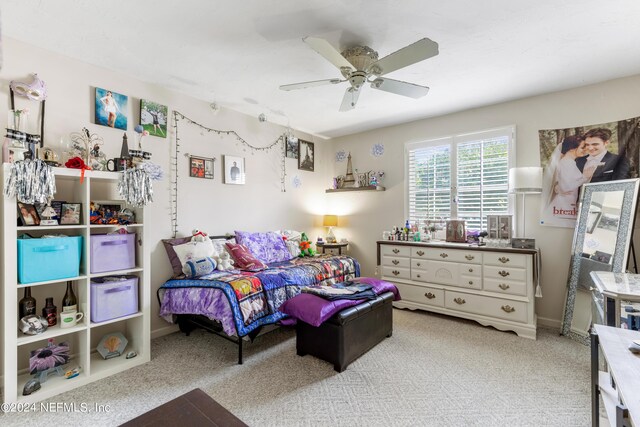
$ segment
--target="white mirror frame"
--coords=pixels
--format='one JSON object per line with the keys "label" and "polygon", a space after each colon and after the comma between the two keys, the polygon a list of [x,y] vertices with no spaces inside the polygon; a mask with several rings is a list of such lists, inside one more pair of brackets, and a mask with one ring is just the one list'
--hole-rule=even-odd
{"label": "white mirror frame", "polygon": [[612,256],[611,272],[625,272],[630,245],[633,235],[633,230],[635,217],[636,205],[640,183],[640,179],[631,179],[584,184],[581,188],[578,207],[578,216],[573,241],[567,292],[561,334],[582,340],[589,337],[576,336],[571,330],[571,325],[573,320],[576,295],[578,291],[581,265],[584,259],[581,255],[583,250],[589,210],[593,193],[600,192],[624,191],[623,203],[621,208],[615,252]]}

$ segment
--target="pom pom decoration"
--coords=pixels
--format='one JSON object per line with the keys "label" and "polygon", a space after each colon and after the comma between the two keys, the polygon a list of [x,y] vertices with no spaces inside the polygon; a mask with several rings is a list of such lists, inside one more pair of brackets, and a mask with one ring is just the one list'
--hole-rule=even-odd
{"label": "pom pom decoration", "polygon": [[144,206],[153,200],[153,185],[150,177],[146,170],[139,168],[132,169],[128,169],[122,172],[119,179],[118,190],[121,197],[129,204],[136,207]]}
{"label": "pom pom decoration", "polygon": [[55,178],[51,167],[41,160],[38,159],[34,160],[17,161],[11,165],[11,169],[5,180],[4,187],[4,195],[9,198],[16,197],[19,202],[30,204],[39,203],[46,203],[52,198],[56,191],[56,187]]}
{"label": "pom pom decoration", "polygon": [[148,161],[139,165],[138,167],[145,170],[152,180],[157,181],[162,180],[164,176],[164,172],[160,165]]}
{"label": "pom pom decoration", "polygon": [[140,134],[142,133],[144,129],[142,125],[139,125],[135,126],[134,130],[135,132]]}

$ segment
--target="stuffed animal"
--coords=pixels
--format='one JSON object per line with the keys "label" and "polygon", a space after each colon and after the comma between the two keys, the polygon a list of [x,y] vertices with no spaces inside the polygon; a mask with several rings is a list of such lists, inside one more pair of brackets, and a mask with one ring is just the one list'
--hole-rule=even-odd
{"label": "stuffed animal", "polygon": [[301,237],[300,248],[301,252],[299,256],[299,257],[303,257],[307,256],[310,257],[315,255],[317,253],[313,249],[311,245],[311,241],[307,237],[306,233],[302,232]]}
{"label": "stuffed animal", "polygon": [[219,256],[215,256],[213,257],[217,264],[217,269],[221,271],[230,270],[234,269],[234,260],[231,259],[230,255],[226,250],[222,250],[222,251]]}
{"label": "stuffed animal", "polygon": [[203,242],[209,240],[210,240],[209,236],[205,233],[195,228],[192,232],[192,237],[191,241],[194,242],[202,241]]}

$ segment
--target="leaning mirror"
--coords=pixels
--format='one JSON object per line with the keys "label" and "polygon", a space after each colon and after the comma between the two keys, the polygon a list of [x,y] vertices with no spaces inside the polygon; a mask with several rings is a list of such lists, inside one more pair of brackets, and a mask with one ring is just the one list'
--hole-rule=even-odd
{"label": "leaning mirror", "polygon": [[576,335],[571,325],[578,314],[584,315],[591,312],[590,306],[584,307],[588,313],[576,313],[576,299],[580,291],[590,291],[591,280],[588,274],[592,271],[603,271],[624,272],[626,269],[631,241],[640,179],[621,180],[586,184],[582,187],[578,205],[578,215],[573,240],[566,300],[561,333],[567,336]]}

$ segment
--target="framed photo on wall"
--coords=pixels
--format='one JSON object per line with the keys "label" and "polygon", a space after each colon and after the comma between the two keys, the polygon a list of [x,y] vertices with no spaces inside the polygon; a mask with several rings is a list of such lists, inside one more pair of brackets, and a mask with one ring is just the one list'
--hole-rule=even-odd
{"label": "framed photo on wall", "polygon": [[108,90],[96,87],[95,90],[95,124],[101,125],[124,130],[127,130],[127,112],[128,96],[124,95]]}
{"label": "framed photo on wall", "polygon": [[302,140],[298,140],[298,169],[303,170],[314,172],[314,143]]}
{"label": "framed photo on wall", "polygon": [[167,134],[167,127],[168,107],[164,105],[143,99],[140,100],[140,123],[144,129],[148,131],[150,135],[166,138]]}
{"label": "framed photo on wall", "polygon": [[214,179],[214,158],[209,158],[193,156],[189,156],[189,176],[192,177],[199,178]]}
{"label": "framed photo on wall", "polygon": [[293,141],[289,138],[286,138],[286,157],[289,158],[298,159],[298,140]]}
{"label": "framed photo on wall", "polygon": [[244,158],[242,157],[227,155],[223,155],[224,181],[225,184],[235,184],[240,185],[245,184],[245,165]]}

